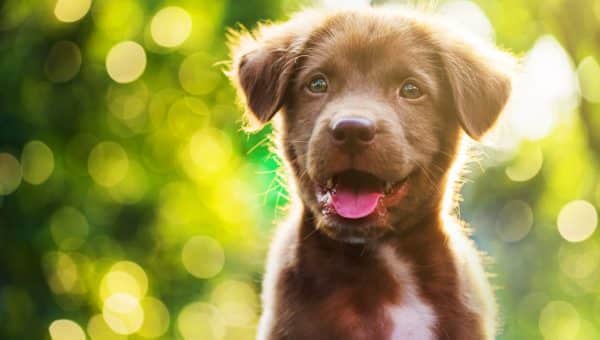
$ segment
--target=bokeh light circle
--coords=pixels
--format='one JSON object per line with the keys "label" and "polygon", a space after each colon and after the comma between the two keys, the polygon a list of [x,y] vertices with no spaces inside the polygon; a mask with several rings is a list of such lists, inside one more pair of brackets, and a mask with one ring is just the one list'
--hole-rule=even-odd
{"label": "bokeh light circle", "polygon": [[139,44],[132,41],[126,41],[117,44],[111,48],[106,58],[106,69],[110,77],[115,81],[119,83],[129,83],[138,79],[144,72],[147,63],[145,49]]}
{"label": "bokeh light circle", "polygon": [[541,170],[543,163],[543,153],[539,147],[536,147],[531,150],[529,150],[518,157],[513,163],[506,167],[505,172],[508,178],[516,182],[522,182],[527,181],[535,177]]}
{"label": "bokeh light circle", "polygon": [[184,246],[182,250],[181,257],[184,266],[189,273],[198,278],[211,278],[218,274],[223,268],[225,261],[225,256],[223,248],[215,239],[204,236],[195,236],[188,241]]}
{"label": "bokeh light circle", "polygon": [[108,326],[115,332],[119,334],[131,334],[137,332],[142,325],[144,318],[144,312],[137,298],[131,295],[123,293],[116,293],[107,298],[103,307],[103,317]]}
{"label": "bokeh light circle", "polygon": [[144,270],[136,263],[129,261],[121,261],[113,265],[103,278],[100,284],[100,298],[104,301],[109,297],[117,293],[124,293],[139,299],[143,297],[146,293],[148,288],[148,279]]}
{"label": "bokeh light circle", "polygon": [[91,0],[57,0],[54,10],[54,14],[59,21],[66,22],[74,22],[79,20],[85,16],[89,10],[91,6]]}
{"label": "bokeh light circle", "polygon": [[89,231],[89,226],[86,218],[80,211],[75,208],[70,206],[66,206],[56,211],[52,216],[50,222],[50,231],[53,239],[58,246],[64,250],[74,250],[79,248],[84,243]]}
{"label": "bokeh light circle", "polygon": [[594,206],[589,202],[582,200],[577,200],[567,203],[560,211],[557,220],[558,229],[562,237],[569,242],[580,242],[585,240],[591,236],[597,228],[598,218],[597,212]]}
{"label": "bokeh light circle", "polygon": [[196,168],[206,175],[214,173],[226,166],[230,159],[232,154],[232,146],[228,136],[219,130],[213,129],[204,129],[195,133],[191,138],[189,146],[189,150],[190,156]]}
{"label": "bokeh light circle", "polygon": [[18,160],[15,157],[8,153],[0,153],[0,195],[6,195],[10,194],[16,190],[19,186],[21,182],[22,178],[22,170]]}
{"label": "bokeh light circle", "polygon": [[57,83],[64,83],[74,78],[78,73],[80,69],[82,61],[81,51],[77,45],[70,41],[59,41],[53,45],[46,60],[44,67],[45,74],[50,81]]}
{"label": "bokeh light circle", "polygon": [[180,313],[177,320],[177,326],[180,333],[185,340],[203,339],[204,340],[220,340],[224,338],[226,330],[226,325],[222,317],[217,308],[209,304],[198,302],[187,305]]}
{"label": "bokeh light circle", "polygon": [[54,169],[54,157],[51,149],[44,143],[40,141],[32,141],[27,143],[23,149],[21,156],[21,162],[23,179],[30,184],[39,185],[46,181],[51,175]]}
{"label": "bokeh light circle", "polygon": [[540,331],[546,340],[570,340],[575,338],[580,326],[580,318],[576,309],[570,304],[564,301],[551,301],[544,307],[540,313],[538,324]]}
{"label": "bokeh light circle", "polygon": [[76,290],[79,277],[79,271],[77,265],[71,256],[65,253],[59,252],[52,252],[45,255],[43,259],[43,263],[47,278],[48,284],[54,294],[62,294],[71,293]]}
{"label": "bokeh light circle", "polygon": [[92,340],[127,340],[127,336],[120,334],[114,332],[106,323],[103,318],[102,314],[96,314],[88,320],[87,332]]}
{"label": "bokeh light circle", "polygon": [[53,321],[50,325],[49,330],[50,336],[52,340],[85,340],[86,338],[85,334],[82,328],[75,322],[70,320],[63,319]]}
{"label": "bokeh light circle", "polygon": [[144,3],[136,0],[104,0],[100,1],[96,1],[92,9],[91,13],[95,26],[104,36],[109,37],[115,41],[128,40],[138,35],[142,30],[144,23],[145,11],[143,7]]}
{"label": "bokeh light circle", "polygon": [[147,176],[144,167],[135,161],[130,161],[126,177],[116,185],[110,188],[111,197],[116,201],[123,204],[133,204],[139,202],[144,196],[148,190],[149,185]]}
{"label": "bokeh light circle", "polygon": [[504,242],[516,242],[522,240],[530,231],[533,225],[533,213],[531,207],[526,202],[517,200],[507,202],[498,215],[496,222],[496,232]]}
{"label": "bokeh light circle", "polygon": [[578,280],[585,279],[594,273],[598,268],[600,264],[600,248],[596,242],[590,239],[582,243],[572,244],[574,243],[566,243],[561,246],[558,252],[558,258],[560,267],[563,273],[572,278]]}
{"label": "bokeh light circle", "polygon": [[124,179],[127,174],[129,163],[127,154],[120,144],[113,142],[101,142],[94,147],[89,154],[88,163],[88,171],[94,181],[100,185],[107,187],[111,187],[117,184]]}
{"label": "bokeh light circle", "polygon": [[211,294],[211,301],[219,310],[223,316],[225,321],[229,326],[236,327],[246,327],[251,326],[256,322],[259,303],[257,294],[251,286],[244,282],[233,280],[228,280],[218,285]]}
{"label": "bokeh light circle", "polygon": [[222,76],[217,70],[214,65],[214,61],[205,54],[201,53],[197,53],[186,57],[179,67],[179,81],[184,90],[195,95],[205,95],[211,93],[218,85],[221,82]]}
{"label": "bokeh light circle", "polygon": [[600,66],[596,60],[593,56],[588,56],[582,60],[578,66],[577,71],[581,92],[582,96],[588,101],[596,103],[600,102]]}
{"label": "bokeh light circle", "polygon": [[181,8],[174,6],[162,8],[154,17],[151,22],[151,34],[154,41],[159,45],[172,48],[181,44],[190,36],[192,29],[192,19],[188,12]]}
{"label": "bokeh light circle", "polygon": [[168,332],[170,321],[170,316],[167,308],[162,301],[148,296],[141,301],[141,305],[144,311],[144,321],[138,332],[141,336],[148,338],[157,338]]}

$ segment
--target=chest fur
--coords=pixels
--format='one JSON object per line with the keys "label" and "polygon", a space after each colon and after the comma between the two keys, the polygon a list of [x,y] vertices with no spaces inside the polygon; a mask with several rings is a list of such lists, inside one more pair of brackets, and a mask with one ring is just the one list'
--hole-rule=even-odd
{"label": "chest fur", "polygon": [[[321,297],[312,302],[300,301],[303,310],[310,310],[310,326],[302,325],[303,335],[296,338],[326,339],[339,338],[354,340],[434,340],[437,318],[434,309],[421,297],[418,285],[408,262],[401,260],[391,247],[382,247],[371,265],[365,268],[377,268],[377,274],[366,269],[358,282],[339,276],[337,281],[318,284],[315,286],[329,287],[328,291],[318,290]],[[304,333],[306,329],[320,329],[320,333],[314,334]]]}
{"label": "chest fur", "polygon": [[386,315],[390,321],[391,330],[389,340],[417,339],[422,340],[433,340],[435,337],[434,329],[436,325],[436,316],[434,310],[419,294],[419,290],[414,277],[411,271],[410,264],[398,258],[391,247],[383,247],[380,254],[382,260],[394,279],[397,285],[399,300],[395,303],[384,307]]}

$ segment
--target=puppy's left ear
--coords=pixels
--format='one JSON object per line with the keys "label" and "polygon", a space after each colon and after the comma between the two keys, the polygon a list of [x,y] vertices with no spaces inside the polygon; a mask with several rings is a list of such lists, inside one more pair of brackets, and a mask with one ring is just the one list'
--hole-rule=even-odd
{"label": "puppy's left ear", "polygon": [[280,109],[284,104],[286,92],[296,66],[295,61],[299,54],[302,46],[305,28],[298,27],[298,20],[291,20],[282,24],[264,24],[252,32],[243,31],[239,32],[230,32],[230,45],[232,57],[232,67],[228,74],[233,83],[238,90],[238,97],[242,100],[247,112],[246,118],[251,128],[260,127],[269,121]]}
{"label": "puppy's left ear", "polygon": [[440,42],[441,46],[441,58],[451,89],[455,112],[462,127],[471,138],[478,140],[493,126],[509,98],[512,86],[512,76],[516,63],[516,59],[507,53],[499,51],[494,47],[474,42],[469,42],[450,38]]}

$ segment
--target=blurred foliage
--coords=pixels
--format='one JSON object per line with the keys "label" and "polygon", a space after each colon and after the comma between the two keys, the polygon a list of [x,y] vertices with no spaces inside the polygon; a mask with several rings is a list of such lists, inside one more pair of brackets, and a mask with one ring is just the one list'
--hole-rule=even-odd
{"label": "blurred foliage", "polygon": [[[253,339],[260,308],[258,297],[263,263],[273,225],[288,198],[276,171],[280,162],[269,152],[268,129],[252,136],[240,131],[240,110],[235,104],[234,93],[221,71],[221,62],[227,59],[225,29],[241,24],[252,28],[259,20],[283,18],[301,5],[291,0],[214,1],[68,0],[7,0],[0,4],[0,330],[0,339],[129,339],[148,338],[177,339]],[[441,2],[442,9],[525,58],[525,70],[514,101],[495,135],[497,144],[477,148],[487,155],[471,166],[460,215],[474,225],[476,242],[496,259],[492,269],[503,314],[503,332],[499,339],[600,339],[600,246],[596,230],[600,200],[600,23],[600,2],[592,0],[478,0],[477,4],[465,1]],[[330,5],[348,4],[343,1],[323,1]]]}

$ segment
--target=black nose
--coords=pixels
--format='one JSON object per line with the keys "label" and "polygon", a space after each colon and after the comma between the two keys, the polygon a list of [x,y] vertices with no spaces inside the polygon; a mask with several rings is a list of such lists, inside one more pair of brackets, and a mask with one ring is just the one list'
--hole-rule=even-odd
{"label": "black nose", "polygon": [[339,145],[348,148],[352,148],[363,147],[371,143],[374,139],[376,131],[374,122],[366,118],[358,117],[345,117],[335,121],[332,125],[331,132],[334,142]]}

